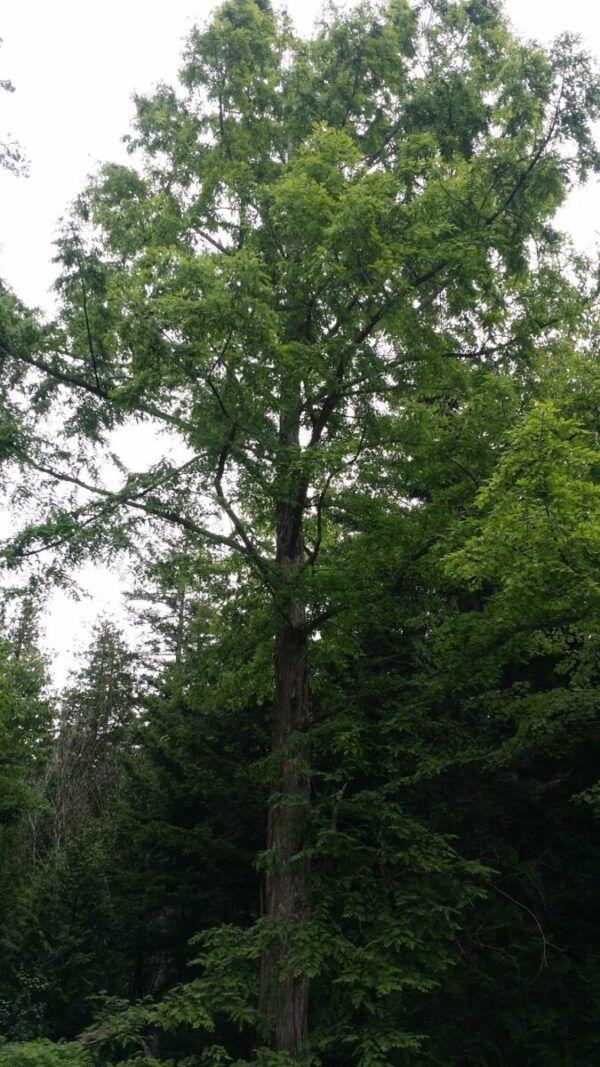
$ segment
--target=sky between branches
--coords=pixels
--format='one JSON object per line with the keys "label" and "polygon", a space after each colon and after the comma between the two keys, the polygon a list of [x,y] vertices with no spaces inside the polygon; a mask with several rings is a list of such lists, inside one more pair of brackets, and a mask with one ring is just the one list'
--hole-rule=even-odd
{"label": "sky between branches", "polygon": [[[175,82],[183,41],[193,24],[203,22],[215,5],[207,0],[169,0],[168,4],[147,5],[146,0],[106,0],[100,5],[81,4],[81,0],[21,0],[2,6],[0,33],[4,43],[0,53],[0,77],[13,80],[17,92],[2,95],[0,115],[0,133],[10,134],[21,142],[29,161],[29,178],[18,178],[0,171],[0,274],[26,303],[48,309],[52,306],[50,287],[55,273],[51,261],[57,221],[100,161],[127,161],[121,138],[128,130],[133,113],[132,93],[149,90],[157,81]],[[94,618],[101,612],[121,613],[120,592],[124,578],[97,566],[87,568],[82,573],[82,584],[89,596],[76,604],[60,592],[52,598],[46,642],[57,682],[62,682]],[[547,42],[564,30],[580,34],[587,49],[600,58],[600,8],[586,0],[506,0],[506,9],[518,34]],[[597,181],[573,196],[558,219],[580,248],[589,249],[600,243],[600,190]],[[123,440],[123,453],[132,467],[145,467],[160,451],[150,431]],[[321,6],[320,0],[289,0],[287,7],[299,30],[307,35]]]}

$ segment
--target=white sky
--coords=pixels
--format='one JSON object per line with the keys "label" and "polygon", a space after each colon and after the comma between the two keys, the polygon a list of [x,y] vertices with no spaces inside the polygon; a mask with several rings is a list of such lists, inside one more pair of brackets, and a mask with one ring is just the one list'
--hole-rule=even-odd
{"label": "white sky", "polygon": [[[0,171],[0,274],[29,305],[50,307],[49,289],[53,279],[52,244],[57,221],[99,161],[126,159],[121,137],[127,132],[133,111],[131,94],[150,89],[156,81],[175,81],[182,44],[192,24],[204,21],[213,5],[209,0],[157,0],[154,5],[144,0],[104,0],[96,5],[78,0],[5,0],[0,9],[0,78],[11,78],[17,92],[0,95],[0,139],[8,132],[20,141],[30,162],[30,177],[17,179]],[[119,579],[96,568],[87,568],[82,580],[90,599],[76,604],[61,594],[54,595],[47,640],[59,682],[62,678],[97,612],[119,610]],[[579,33],[590,51],[600,56],[600,6],[593,0],[507,0],[506,9],[518,33],[546,42],[565,29]],[[596,183],[577,193],[563,211],[561,222],[580,246],[590,247],[600,235],[600,194]],[[308,33],[321,0],[289,0],[287,7],[301,30]],[[155,443],[148,435],[129,443],[129,459],[134,467],[138,456],[146,463]]]}

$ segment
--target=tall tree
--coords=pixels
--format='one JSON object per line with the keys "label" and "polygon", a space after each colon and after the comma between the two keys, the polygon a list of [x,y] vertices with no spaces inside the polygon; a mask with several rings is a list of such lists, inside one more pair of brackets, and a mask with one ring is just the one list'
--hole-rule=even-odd
{"label": "tall tree", "polygon": [[65,842],[69,832],[91,816],[101,815],[110,803],[119,769],[119,760],[128,742],[128,729],[132,723],[135,704],[133,666],[133,657],[116,627],[109,620],[102,620],[95,628],[85,664],[72,677],[62,697],[52,760],[48,768],[48,784],[54,816],[54,846],[58,847]]}
{"label": "tall tree", "polygon": [[43,693],[47,682],[46,667],[38,649],[30,643],[22,644],[22,627],[19,619],[15,643],[9,629],[0,638],[0,656],[2,663],[0,690],[0,728],[1,746],[0,769],[0,823],[2,830],[0,841],[4,840],[4,833],[18,821],[23,812],[35,808],[35,792],[33,781],[36,765],[43,765],[48,755],[51,732],[51,708]]}
{"label": "tall tree", "polygon": [[28,1033],[28,1026],[35,1025],[35,1009],[31,1007],[35,996],[35,981],[29,987],[26,979],[17,990],[12,980],[11,957],[18,936],[14,936],[15,901],[19,890],[31,877],[36,858],[35,826],[43,806],[37,785],[44,772],[51,754],[52,734],[52,707],[48,698],[46,665],[33,640],[34,628],[30,603],[26,601],[11,624],[5,619],[0,638],[0,954],[2,958],[2,979],[0,983],[0,1030],[3,1034],[16,1023],[22,1025],[21,1034]]}
{"label": "tall tree", "polygon": [[[90,1019],[84,991],[112,984],[123,971],[121,945],[112,932],[117,924],[112,891],[108,815],[115,803],[120,767],[133,708],[131,657],[116,629],[105,621],[97,627],[86,660],[60,701],[42,701],[38,688],[44,683],[39,654],[25,636],[30,613],[27,607],[14,630],[14,650],[3,673],[5,692],[12,694],[8,711],[15,740],[21,737],[19,762],[7,734],[3,746],[22,800],[10,818],[15,827],[2,850],[5,878],[0,926],[1,992],[4,1008],[0,1022],[1,1033],[12,1036],[72,1035]],[[30,687],[20,694],[14,682],[26,678]]]}
{"label": "tall tree", "polygon": [[[81,197],[60,244],[61,323],[42,331],[38,347],[3,342],[28,401],[13,406],[6,454],[29,475],[37,472],[36,501],[47,491],[47,510],[11,542],[6,559],[17,565],[52,547],[71,563],[90,551],[125,547],[148,527],[177,526],[216,560],[235,559],[238,582],[268,598],[273,646],[272,777],[268,819],[261,1017],[275,1052],[307,1059],[309,978],[315,963],[295,954],[310,918],[310,658],[334,624],[374,598],[443,534],[431,488],[442,464],[447,483],[469,481],[462,460],[438,452],[438,426],[448,416],[459,426],[473,396],[491,392],[503,377],[522,388],[536,349],[556,349],[561,326],[576,323],[583,299],[576,281],[568,280],[552,217],[573,182],[598,166],[591,125],[600,107],[600,88],[588,57],[566,36],[548,52],[513,39],[496,0],[456,3],[428,0],[414,7],[402,0],[326,16],[312,41],[300,40],[266,2],[230,0],[187,43],[179,93],[167,87],[139,100],[131,146],[138,168],[108,166]],[[126,474],[119,489],[99,475],[99,447],[116,424],[152,419],[178,444],[179,462],[169,454],[151,471]],[[53,400],[65,419],[64,439],[52,441],[46,417]]]}

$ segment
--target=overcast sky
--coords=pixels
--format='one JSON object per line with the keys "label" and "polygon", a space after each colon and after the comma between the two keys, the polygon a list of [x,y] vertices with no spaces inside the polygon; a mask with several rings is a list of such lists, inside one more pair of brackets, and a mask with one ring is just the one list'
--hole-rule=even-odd
{"label": "overcast sky", "polygon": [[[125,159],[121,136],[127,132],[133,110],[131,100],[133,92],[148,90],[155,82],[175,80],[182,43],[192,24],[204,21],[213,4],[203,0],[170,0],[152,5],[145,0],[105,0],[95,4],[72,0],[5,0],[0,11],[0,78],[11,78],[17,92],[0,96],[0,137],[9,132],[23,145],[30,164],[30,177],[18,179],[0,172],[0,274],[28,304],[50,307],[49,289],[53,278],[52,243],[58,219],[100,161]],[[113,610],[118,602],[119,581],[98,569],[88,569],[83,579],[91,599],[75,605],[60,593],[54,597],[47,640],[60,681],[92,618],[101,610]],[[518,34],[546,42],[565,29],[579,33],[590,51],[600,56],[600,7],[592,0],[508,0],[505,6]],[[577,194],[562,214],[562,222],[580,246],[588,247],[600,239],[600,191],[595,183]],[[302,32],[309,32],[321,0],[290,0],[288,8]],[[147,459],[153,445],[148,438],[139,445]]]}

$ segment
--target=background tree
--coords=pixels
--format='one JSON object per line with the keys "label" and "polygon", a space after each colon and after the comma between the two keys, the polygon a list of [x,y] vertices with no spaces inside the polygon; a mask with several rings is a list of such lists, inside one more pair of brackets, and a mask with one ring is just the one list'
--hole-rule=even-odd
{"label": "background tree", "polygon": [[22,980],[17,994],[6,974],[9,967],[7,957],[14,946],[11,927],[16,886],[22,886],[30,876],[35,862],[35,843],[33,831],[42,806],[36,784],[43,775],[51,752],[52,732],[52,708],[47,696],[46,665],[33,640],[35,632],[29,603],[25,600],[25,605],[11,620],[6,618],[0,643],[0,859],[0,926],[4,933],[2,979],[0,986],[0,1024],[3,1032],[11,1028],[17,1016],[23,1025],[15,1032],[23,1037],[36,1032],[36,1008],[37,978],[29,973],[23,960],[18,965]]}
{"label": "background tree", "polygon": [[108,620],[102,620],[95,628],[86,663],[71,679],[62,696],[53,758],[48,769],[48,792],[52,793],[52,805],[55,816],[54,842],[57,847],[65,840],[71,829],[90,816],[101,816],[110,804],[119,771],[120,758],[131,741],[129,736],[134,716],[135,700],[133,658],[120,633]]}
{"label": "background tree", "polygon": [[[597,601],[598,432],[595,333],[588,354],[545,367],[540,387],[507,437],[498,466],[465,520],[467,539],[442,564],[455,589],[463,588],[431,643],[428,669],[415,679],[420,692],[462,736],[457,764],[425,777],[427,809],[448,826],[449,813],[442,797],[453,797],[451,818],[467,854],[475,852],[494,869],[488,897],[477,902],[460,935],[461,963],[429,1005],[432,1049],[422,1062],[498,1064],[524,1056],[533,1062],[592,1064],[597,1056],[595,1009],[589,994],[597,979],[597,957],[586,948],[595,925],[590,893],[598,866],[597,829],[598,720]],[[574,1028],[572,995],[583,1010],[582,1025]]]}
{"label": "background tree", "polygon": [[[120,759],[125,747],[124,731],[132,713],[130,658],[116,630],[105,623],[97,628],[86,666],[78,673],[76,687],[65,692],[63,706],[49,698],[42,704],[44,734],[34,716],[40,714],[39,698],[32,687],[12,709],[22,732],[29,719],[36,724],[23,784],[29,798],[28,809],[14,812],[15,829],[4,857],[5,882],[0,930],[0,953],[2,960],[2,1033],[8,1037],[73,1036],[89,1019],[88,995],[111,984],[123,972],[122,948],[113,932],[116,926],[115,895],[111,887],[111,835],[107,816],[116,797]],[[21,671],[28,667],[22,652],[18,661]],[[39,660],[39,654],[31,648],[29,654]]]}

